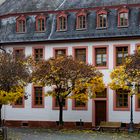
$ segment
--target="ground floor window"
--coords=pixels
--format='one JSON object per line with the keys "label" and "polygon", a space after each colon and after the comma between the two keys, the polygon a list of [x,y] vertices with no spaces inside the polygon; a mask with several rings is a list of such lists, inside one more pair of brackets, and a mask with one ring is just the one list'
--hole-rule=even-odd
{"label": "ground floor window", "polygon": [[43,89],[44,88],[35,86],[34,88],[33,86],[33,98],[32,103],[33,101],[33,107],[44,107],[44,100]]}

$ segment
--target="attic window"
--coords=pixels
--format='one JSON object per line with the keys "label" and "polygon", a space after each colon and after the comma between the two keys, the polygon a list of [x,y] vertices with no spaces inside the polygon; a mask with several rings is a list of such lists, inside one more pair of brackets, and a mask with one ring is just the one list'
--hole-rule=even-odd
{"label": "attic window", "polygon": [[57,31],[66,31],[67,29],[67,14],[63,12],[61,13],[57,16]]}
{"label": "attic window", "polygon": [[105,10],[100,10],[102,11],[98,11],[97,14],[97,28],[106,28],[107,26],[107,11]]}
{"label": "attic window", "polygon": [[16,23],[16,30],[18,33],[22,33],[26,32],[26,18],[24,16],[20,16],[22,17],[17,18]]}
{"label": "attic window", "polygon": [[39,16],[37,16],[36,19],[36,31],[41,32],[45,31],[45,24],[46,26],[45,16],[41,15]]}
{"label": "attic window", "polygon": [[128,16],[129,10],[127,8],[123,8],[119,10],[118,13],[118,26],[121,27],[127,27],[128,25]]}
{"label": "attic window", "polygon": [[76,29],[78,30],[82,30],[87,28],[87,13],[83,10],[78,13],[77,14],[77,20]]}

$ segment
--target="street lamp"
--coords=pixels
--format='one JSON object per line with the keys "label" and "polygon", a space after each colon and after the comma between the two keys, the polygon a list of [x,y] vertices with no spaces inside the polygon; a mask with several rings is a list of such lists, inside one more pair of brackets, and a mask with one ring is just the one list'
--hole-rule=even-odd
{"label": "street lamp", "polygon": [[132,86],[132,93],[130,99],[130,105],[131,103],[130,112],[130,121],[128,131],[130,133],[134,132],[134,128],[133,115],[133,96],[136,92],[136,85],[137,87],[136,82],[131,82],[133,83],[128,85],[128,86]]}

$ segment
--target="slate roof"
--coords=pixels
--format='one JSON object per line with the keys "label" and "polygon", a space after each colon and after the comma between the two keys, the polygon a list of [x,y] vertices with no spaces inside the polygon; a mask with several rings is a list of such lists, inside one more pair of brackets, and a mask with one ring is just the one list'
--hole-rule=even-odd
{"label": "slate roof", "polygon": [[[68,30],[65,32],[57,32],[56,29],[56,14],[51,14],[47,15],[46,32],[41,33],[37,33],[35,30],[35,24],[34,17],[28,16],[27,19],[27,32],[23,34],[16,33],[16,22],[14,18],[10,18],[5,21],[5,24],[1,23],[0,26],[0,43],[21,42],[43,41],[50,41],[67,40],[88,39],[98,39],[122,37],[140,37],[140,28],[139,24],[140,16],[140,11],[139,7],[130,7],[129,26],[126,28],[118,28],[117,25],[117,10],[115,9],[110,9],[108,15],[108,28],[100,30],[96,28],[96,11],[90,10],[88,12],[88,27],[87,29],[82,31],[78,31],[74,28],[76,28],[76,12],[69,12],[68,15]],[[3,14],[17,12],[24,12],[46,10],[44,11],[51,10],[62,10],[69,9],[82,8],[102,6],[126,4],[140,4],[140,0],[6,0],[0,7],[0,13]]]}

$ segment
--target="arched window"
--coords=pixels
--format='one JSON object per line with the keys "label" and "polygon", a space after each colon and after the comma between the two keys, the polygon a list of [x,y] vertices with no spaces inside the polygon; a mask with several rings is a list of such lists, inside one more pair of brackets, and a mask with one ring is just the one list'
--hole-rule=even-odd
{"label": "arched window", "polygon": [[107,11],[105,10],[101,10],[97,12],[97,28],[106,28],[107,26]]}
{"label": "arched window", "polygon": [[57,17],[57,31],[66,31],[67,29],[67,14],[63,12],[61,12]]}
{"label": "arched window", "polygon": [[41,15],[39,16],[37,16],[36,19],[36,31],[42,32],[46,30],[45,25],[46,25],[45,16]]}
{"label": "arched window", "polygon": [[87,13],[83,10],[78,13],[77,14],[77,20],[76,29],[79,30],[86,29],[87,27]]}
{"label": "arched window", "polygon": [[127,8],[123,8],[119,10],[118,13],[118,26],[120,27],[124,27],[128,26],[128,18],[129,14],[128,16],[129,10]]}
{"label": "arched window", "polygon": [[20,33],[22,33],[26,32],[26,20],[25,16],[21,15],[23,16],[17,18],[16,23],[16,31]]}

